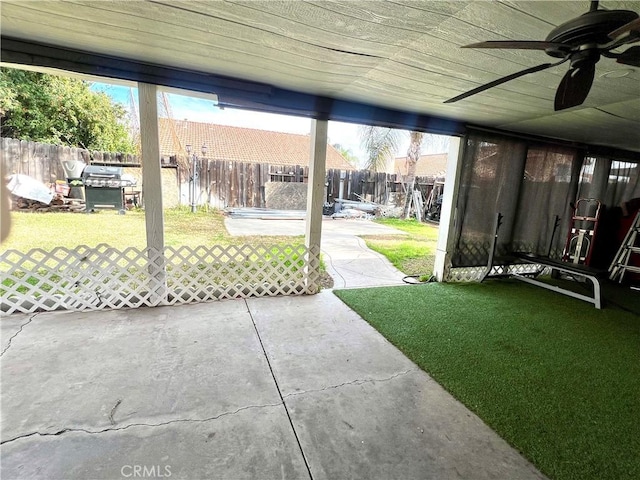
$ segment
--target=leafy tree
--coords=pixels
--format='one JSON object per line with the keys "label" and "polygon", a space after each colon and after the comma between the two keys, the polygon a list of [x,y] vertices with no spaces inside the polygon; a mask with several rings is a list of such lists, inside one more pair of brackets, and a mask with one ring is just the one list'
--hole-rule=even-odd
{"label": "leafy tree", "polygon": [[126,112],[123,106],[113,103],[107,93],[91,91],[89,82],[66,77],[62,77],[35,72],[0,67],[0,132],[3,137],[8,137],[54,144],[61,144],[93,150],[132,153],[135,147],[129,136],[126,121]]}

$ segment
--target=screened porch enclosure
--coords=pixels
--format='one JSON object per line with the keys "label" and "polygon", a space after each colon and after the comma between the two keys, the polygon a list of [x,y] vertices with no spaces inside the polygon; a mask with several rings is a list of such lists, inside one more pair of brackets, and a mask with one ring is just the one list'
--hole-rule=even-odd
{"label": "screened porch enclosure", "polygon": [[[482,132],[469,134],[464,141],[459,170],[459,190],[453,204],[455,222],[450,232],[450,270],[444,278],[448,280],[478,280],[488,263],[498,213],[503,216],[496,240],[496,255],[500,256],[512,252],[526,252],[559,260],[563,255],[575,203],[581,198],[597,199],[601,204],[600,227],[594,246],[598,254],[594,265],[606,269],[615,252],[619,219],[623,214],[621,205],[640,196],[640,171],[637,158],[622,158],[591,155],[583,150],[558,145],[537,143],[511,137],[497,136]],[[586,214],[594,215],[595,203],[591,203]]]}

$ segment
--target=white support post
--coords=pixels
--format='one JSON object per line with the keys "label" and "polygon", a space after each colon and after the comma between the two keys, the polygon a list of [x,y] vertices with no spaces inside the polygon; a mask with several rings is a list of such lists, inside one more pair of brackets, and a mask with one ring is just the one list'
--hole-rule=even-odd
{"label": "white support post", "polygon": [[166,295],[166,277],[164,257],[164,231],[161,170],[158,120],[157,97],[157,86],[152,84],[138,83],[140,121],[142,181],[146,228],[147,247],[150,254],[150,260],[154,265],[150,267],[150,272],[156,280],[154,303],[160,303]]}
{"label": "white support post", "polygon": [[457,219],[455,206],[459,191],[460,181],[460,177],[462,169],[464,137],[452,137],[450,141],[445,182],[439,227],[439,232],[434,269],[434,274],[438,282],[447,280],[448,275],[451,264],[451,254],[454,247],[453,243],[455,227]]}
{"label": "white support post", "polygon": [[319,292],[319,262],[321,239],[323,197],[326,177],[326,161],[328,130],[328,120],[324,119],[317,120],[313,119],[311,125],[310,146],[311,150],[310,155],[307,195],[306,229],[305,234],[305,245],[311,251],[307,259],[308,263],[307,272],[307,293],[313,294]]}

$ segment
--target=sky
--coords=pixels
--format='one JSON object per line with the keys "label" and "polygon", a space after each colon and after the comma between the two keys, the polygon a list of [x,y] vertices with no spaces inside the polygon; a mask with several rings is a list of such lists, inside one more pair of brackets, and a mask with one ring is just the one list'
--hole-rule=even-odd
{"label": "sky", "polygon": [[[311,120],[306,118],[227,108],[221,109],[217,107],[214,101],[202,98],[185,96],[172,93],[167,93],[169,100],[173,119],[201,122],[298,134],[309,134],[311,126]],[[330,121],[328,127],[329,144],[339,144],[344,148],[351,151],[360,161],[360,166],[364,166],[366,155],[360,144],[359,125],[348,123]],[[114,101],[122,104],[130,112],[132,94],[137,103],[137,89],[124,86],[99,83],[94,83],[91,88],[95,91],[102,91],[109,95]],[[400,145],[397,156],[405,156],[409,145],[409,132],[403,136],[407,140]],[[425,151],[422,153],[441,153]]]}

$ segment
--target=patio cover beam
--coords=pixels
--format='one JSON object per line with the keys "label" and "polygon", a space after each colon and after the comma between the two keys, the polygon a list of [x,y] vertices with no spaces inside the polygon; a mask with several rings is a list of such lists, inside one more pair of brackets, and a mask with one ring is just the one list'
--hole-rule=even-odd
{"label": "patio cover beam", "polygon": [[[308,260],[308,273],[319,273],[319,260],[321,241],[322,217],[322,210],[324,199],[324,191],[326,175],[326,160],[328,133],[328,119],[311,121],[310,146],[311,150],[310,154],[309,173],[307,191],[307,198],[305,240],[305,244],[308,249],[317,248],[318,256],[309,253]],[[319,285],[308,284],[308,293],[317,293]]]}
{"label": "patio cover beam", "polygon": [[466,138],[452,137],[450,140],[445,181],[446,188],[443,193],[443,202],[441,208],[441,214],[439,226],[439,230],[434,267],[434,274],[438,282],[447,281],[451,264],[451,256],[456,247],[453,242],[455,237],[454,232],[457,220],[455,204],[458,196],[460,184],[463,158],[464,151],[463,147],[466,143]]}
{"label": "patio cover beam", "polygon": [[240,79],[209,73],[153,64],[115,56],[98,54],[4,36],[0,36],[0,54],[3,64],[10,64],[57,69],[94,76],[139,82],[217,95],[221,106],[254,110],[332,120],[414,130],[446,135],[462,135],[466,128],[461,122],[443,117],[423,114],[294,91],[254,81]]}
{"label": "patio cover beam", "polygon": [[[496,134],[514,136],[544,143],[550,142],[550,138],[504,130],[496,126],[482,126],[442,116],[414,112],[360,102],[294,91],[255,81],[139,61],[132,59],[68,48],[35,41],[28,41],[0,34],[0,58],[3,65],[19,67],[20,65],[46,69],[57,69],[86,75],[145,83],[217,95],[219,106],[317,118],[326,118],[330,120],[411,130],[444,135],[460,136],[472,129],[483,129]],[[634,159],[638,153],[613,147],[581,144],[564,140],[553,139],[554,143],[577,148],[587,148],[589,154]]]}
{"label": "patio cover beam", "polygon": [[162,301],[166,292],[164,262],[164,227],[160,154],[157,100],[157,86],[145,83],[138,83],[139,99],[141,149],[142,181],[144,189],[144,202],[147,246],[150,262],[155,263],[151,272],[157,281],[156,300]]}

